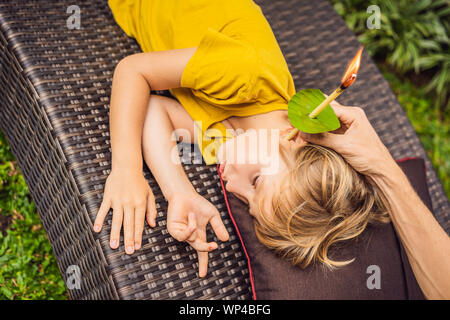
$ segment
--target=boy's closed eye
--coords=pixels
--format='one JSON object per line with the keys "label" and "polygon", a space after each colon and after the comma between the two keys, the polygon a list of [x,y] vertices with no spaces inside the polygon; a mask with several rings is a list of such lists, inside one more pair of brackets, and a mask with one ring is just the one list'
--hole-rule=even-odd
{"label": "boy's closed eye", "polygon": [[261,175],[258,173],[253,179],[252,184],[254,188],[256,188],[260,185],[261,181]]}

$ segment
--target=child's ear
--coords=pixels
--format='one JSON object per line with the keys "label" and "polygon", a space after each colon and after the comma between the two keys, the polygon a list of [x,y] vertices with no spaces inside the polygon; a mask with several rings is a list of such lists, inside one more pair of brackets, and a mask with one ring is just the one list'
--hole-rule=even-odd
{"label": "child's ear", "polygon": [[285,149],[290,149],[293,151],[297,149],[302,147],[307,144],[307,141],[303,140],[300,135],[301,134],[297,134],[293,139],[289,140],[289,141],[283,138],[280,139],[280,144],[282,144],[287,148]]}
{"label": "child's ear", "polygon": [[295,137],[295,138],[290,141],[294,142],[296,144],[301,147],[305,145],[306,145],[307,141],[305,140],[301,137],[300,133],[298,133]]}

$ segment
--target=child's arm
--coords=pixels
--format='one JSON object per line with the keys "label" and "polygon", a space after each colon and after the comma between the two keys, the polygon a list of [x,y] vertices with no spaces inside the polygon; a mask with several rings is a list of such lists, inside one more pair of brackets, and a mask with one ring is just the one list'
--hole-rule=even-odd
{"label": "child's arm", "polygon": [[142,153],[141,146],[143,126],[150,95],[150,89],[160,90],[179,87],[182,71],[197,48],[185,48],[165,51],[135,54],[122,59],[116,67],[113,78],[110,108],[110,128],[112,159],[112,165],[111,172],[106,181],[103,198],[94,226],[96,233],[100,231],[108,211],[113,207],[113,219],[110,238],[110,246],[114,249],[119,246],[120,233],[123,223],[124,229],[124,239],[126,252],[130,254],[134,252],[134,248],[140,248],[146,210],[148,223],[154,226],[156,211],[153,194],[142,173]]}
{"label": "child's arm", "polygon": [[180,164],[175,139],[171,139],[175,129],[183,129],[188,131],[189,135],[183,136],[183,141],[188,142],[188,137],[193,138],[194,122],[178,101],[169,98],[160,96],[151,96],[148,111],[144,126],[143,143],[144,157],[169,204],[167,216],[167,229],[172,236],[179,241],[187,241],[193,248],[197,250],[199,262],[199,277],[206,276],[208,260],[208,252],[217,248],[217,244],[213,242],[208,243],[206,237],[206,227],[209,222],[220,241],[228,241],[228,234],[217,209],[207,200],[197,193],[188,179]]}
{"label": "child's arm", "polygon": [[[224,241],[228,239],[228,234],[215,207],[205,199],[196,193],[179,164],[172,164],[170,154],[175,142],[170,139],[174,128],[171,121],[167,121],[168,113],[151,114],[151,117],[145,118],[149,100],[150,89],[159,90],[179,87],[183,70],[196,48],[187,48],[132,55],[122,60],[117,67],[114,75],[111,102],[111,140],[113,155],[113,167],[106,184],[103,203],[98,213],[94,228],[99,232],[110,206],[117,209],[113,211],[113,221],[111,235],[111,247],[117,248],[123,220],[124,226],[125,247],[132,246],[141,242],[145,210],[147,206],[149,224],[155,226],[156,209],[153,195],[142,174],[141,141],[145,119],[157,120],[146,127],[153,128],[150,135],[158,139],[152,139],[150,153],[146,157],[146,161],[169,202],[168,219],[168,230],[179,241],[187,240],[199,253],[200,276],[206,275],[207,253],[210,244],[206,243],[206,225],[210,221],[219,238]],[[155,112],[158,108],[149,108],[149,112]],[[193,227],[187,235],[188,226]],[[134,250],[126,251],[131,254]]]}

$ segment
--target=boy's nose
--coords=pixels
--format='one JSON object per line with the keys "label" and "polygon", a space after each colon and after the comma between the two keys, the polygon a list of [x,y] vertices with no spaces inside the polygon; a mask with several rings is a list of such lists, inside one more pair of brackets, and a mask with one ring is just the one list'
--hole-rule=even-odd
{"label": "boy's nose", "polygon": [[225,162],[223,162],[219,165],[218,169],[219,167],[219,172],[221,175],[223,179],[225,179],[224,176]]}
{"label": "boy's nose", "polygon": [[228,167],[230,166],[226,166],[225,161],[224,163],[220,165],[219,170],[223,180],[228,181],[231,175],[231,172],[229,171],[233,171]]}
{"label": "boy's nose", "polygon": [[232,184],[228,182],[227,182],[225,186],[225,188],[227,192],[231,192],[232,193],[233,191]]}

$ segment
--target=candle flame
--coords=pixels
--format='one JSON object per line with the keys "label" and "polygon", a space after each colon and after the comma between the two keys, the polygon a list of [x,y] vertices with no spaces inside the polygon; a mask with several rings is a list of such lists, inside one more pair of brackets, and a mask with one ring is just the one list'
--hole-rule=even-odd
{"label": "candle flame", "polygon": [[354,57],[350,62],[341,80],[341,87],[344,89],[350,86],[355,80],[360,66],[363,47],[361,47],[358,51]]}

